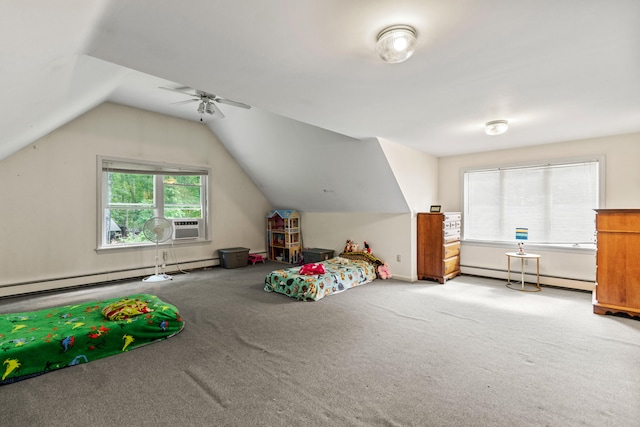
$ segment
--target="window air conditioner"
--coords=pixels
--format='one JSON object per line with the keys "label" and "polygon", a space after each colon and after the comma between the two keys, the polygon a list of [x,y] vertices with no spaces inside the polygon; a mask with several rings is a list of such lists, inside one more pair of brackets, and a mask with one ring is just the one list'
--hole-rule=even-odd
{"label": "window air conditioner", "polygon": [[193,239],[197,239],[201,237],[203,233],[202,232],[201,219],[173,219],[173,234],[172,239],[175,240]]}

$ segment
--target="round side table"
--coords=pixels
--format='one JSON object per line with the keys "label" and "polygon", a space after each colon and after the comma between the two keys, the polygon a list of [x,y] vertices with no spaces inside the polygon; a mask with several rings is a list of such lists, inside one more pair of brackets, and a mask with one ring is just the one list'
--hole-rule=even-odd
{"label": "round side table", "polygon": [[[507,256],[508,264],[508,275],[507,282],[506,286],[511,289],[518,290],[526,292],[537,292],[541,291],[539,278],[540,268],[540,260],[541,256],[537,254],[527,253],[522,254],[517,252],[508,252],[504,254]],[[525,285],[526,285],[524,277],[525,274],[524,269],[524,262],[528,259],[535,259],[537,267],[537,281],[535,285],[535,289],[526,289]],[[511,258],[519,258],[521,261],[521,278],[520,289],[512,287],[513,283],[512,283],[510,278],[511,268]]]}

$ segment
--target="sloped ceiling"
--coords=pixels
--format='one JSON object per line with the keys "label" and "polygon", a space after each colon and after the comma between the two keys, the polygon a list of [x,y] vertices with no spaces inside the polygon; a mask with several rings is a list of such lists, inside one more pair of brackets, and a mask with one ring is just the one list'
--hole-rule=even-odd
{"label": "sloped ceiling", "polygon": [[[227,119],[203,118],[275,205],[290,202],[276,196],[287,191],[315,211],[312,199],[347,207],[349,202],[330,192],[340,188],[334,179],[349,162],[358,177],[375,168],[383,182],[391,174],[381,161],[382,151],[372,141],[381,138],[438,156],[445,156],[640,131],[640,2],[633,0],[580,0],[520,2],[505,0],[377,0],[316,0],[304,1],[282,0],[92,1],[0,0],[0,77],[4,85],[0,105],[0,160],[104,101],[111,101],[199,122],[195,104],[174,104],[186,98],[157,87],[189,86],[254,106],[250,111],[220,105]],[[409,61],[392,65],[383,63],[374,52],[375,37],[383,27],[400,23],[413,25],[418,33],[417,51]],[[313,165],[301,185],[273,188],[280,179],[270,167],[280,161],[283,152],[313,153],[313,158],[296,158],[296,164]],[[481,125],[492,119],[509,119],[509,133],[496,137],[484,136]],[[384,197],[392,204],[388,211],[405,210],[396,184],[383,184]],[[377,210],[367,193],[358,205],[364,210]],[[264,128],[261,140],[246,130]],[[351,157],[334,165],[329,162],[340,155]]]}

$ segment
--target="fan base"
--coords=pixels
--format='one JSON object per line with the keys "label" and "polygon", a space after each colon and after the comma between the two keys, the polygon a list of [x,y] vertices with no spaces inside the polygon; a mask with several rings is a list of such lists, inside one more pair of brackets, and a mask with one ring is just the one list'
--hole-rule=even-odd
{"label": "fan base", "polygon": [[163,281],[172,280],[172,277],[166,274],[158,274],[156,275],[152,275],[141,280],[144,282],[159,282]]}

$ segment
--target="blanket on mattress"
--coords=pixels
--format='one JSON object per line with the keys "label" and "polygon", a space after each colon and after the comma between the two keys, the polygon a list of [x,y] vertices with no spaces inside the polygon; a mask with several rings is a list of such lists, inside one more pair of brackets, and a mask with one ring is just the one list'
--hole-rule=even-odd
{"label": "blanket on mattress", "polygon": [[328,295],[341,292],[350,288],[368,283],[376,278],[375,265],[363,260],[350,260],[343,258],[337,257],[317,263],[323,265],[325,273],[318,275],[307,275],[299,274],[301,267],[295,267],[276,270],[268,274],[265,279],[264,290],[268,292],[276,292],[301,300],[318,300]]}
{"label": "blanket on mattress", "polygon": [[161,300],[157,296],[146,294],[136,294],[131,296],[57,307],[31,312],[0,314],[0,349],[2,350],[0,370],[0,385],[10,383],[58,369],[83,363],[128,351],[137,347],[173,336],[182,330],[184,325],[176,307]]}

